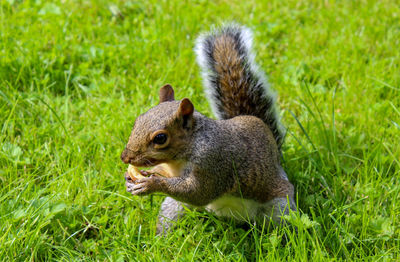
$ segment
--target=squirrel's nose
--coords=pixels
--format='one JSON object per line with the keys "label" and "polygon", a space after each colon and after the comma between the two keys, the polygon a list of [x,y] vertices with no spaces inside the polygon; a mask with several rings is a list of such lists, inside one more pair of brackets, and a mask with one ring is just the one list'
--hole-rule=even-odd
{"label": "squirrel's nose", "polygon": [[131,158],[130,158],[128,149],[126,148],[125,148],[121,155],[121,157],[120,157],[122,161],[126,164],[129,164]]}

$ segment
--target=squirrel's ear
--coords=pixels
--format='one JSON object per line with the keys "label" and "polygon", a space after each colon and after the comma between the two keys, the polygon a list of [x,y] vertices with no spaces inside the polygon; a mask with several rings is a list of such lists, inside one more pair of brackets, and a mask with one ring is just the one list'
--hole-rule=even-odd
{"label": "squirrel's ear", "polygon": [[171,85],[167,84],[160,88],[159,95],[159,103],[165,102],[168,101],[174,101],[174,91]]}
{"label": "squirrel's ear", "polygon": [[194,108],[193,104],[192,103],[188,98],[185,98],[180,102],[178,111],[179,115],[184,116],[189,116],[193,114]]}
{"label": "squirrel's ear", "polygon": [[177,112],[179,117],[183,120],[183,127],[186,128],[190,128],[192,124],[192,116],[194,111],[194,107],[192,103],[188,98],[184,98],[180,103],[179,105],[178,112]]}

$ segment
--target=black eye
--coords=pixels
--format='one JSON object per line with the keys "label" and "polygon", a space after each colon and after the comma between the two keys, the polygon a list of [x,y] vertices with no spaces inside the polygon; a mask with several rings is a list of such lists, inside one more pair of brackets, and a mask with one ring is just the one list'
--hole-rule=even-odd
{"label": "black eye", "polygon": [[161,133],[157,135],[153,138],[153,142],[156,144],[160,145],[164,144],[167,140],[167,135],[163,133]]}

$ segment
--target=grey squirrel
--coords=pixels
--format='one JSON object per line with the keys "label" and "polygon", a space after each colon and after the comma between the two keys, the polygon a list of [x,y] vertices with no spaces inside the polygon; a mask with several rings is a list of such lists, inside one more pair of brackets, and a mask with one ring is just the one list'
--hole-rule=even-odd
{"label": "grey squirrel", "polygon": [[155,167],[149,171],[140,171],[148,177],[133,181],[126,175],[126,190],[134,195],[144,195],[156,192],[165,193],[167,197],[162,204],[157,227],[157,233],[166,233],[178,218],[184,214],[183,203],[191,207],[201,207],[220,216],[232,217],[241,221],[271,219],[276,222],[280,221],[281,216],[296,208],[294,198],[294,189],[280,163],[280,147],[282,143],[283,133],[275,108],[275,98],[264,76],[255,62],[251,48],[252,42],[252,32],[245,27],[234,24],[230,24],[202,35],[197,39],[195,50],[204,81],[205,91],[217,120],[211,119],[197,112],[189,99],[175,100],[173,88],[169,85],[162,86],[159,93],[159,104],[137,118],[125,149],[121,155],[122,162],[141,167]]}

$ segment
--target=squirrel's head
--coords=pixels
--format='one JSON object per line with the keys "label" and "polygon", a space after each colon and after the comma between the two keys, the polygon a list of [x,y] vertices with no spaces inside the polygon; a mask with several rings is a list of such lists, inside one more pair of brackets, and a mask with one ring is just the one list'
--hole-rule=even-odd
{"label": "squirrel's head", "polygon": [[121,160],[125,163],[137,166],[152,166],[174,160],[184,151],[193,129],[194,122],[193,117],[194,107],[190,100],[186,98],[179,101],[174,100],[174,89],[169,85],[165,85],[160,89],[159,96],[159,104],[137,118],[125,149],[121,155]]}

